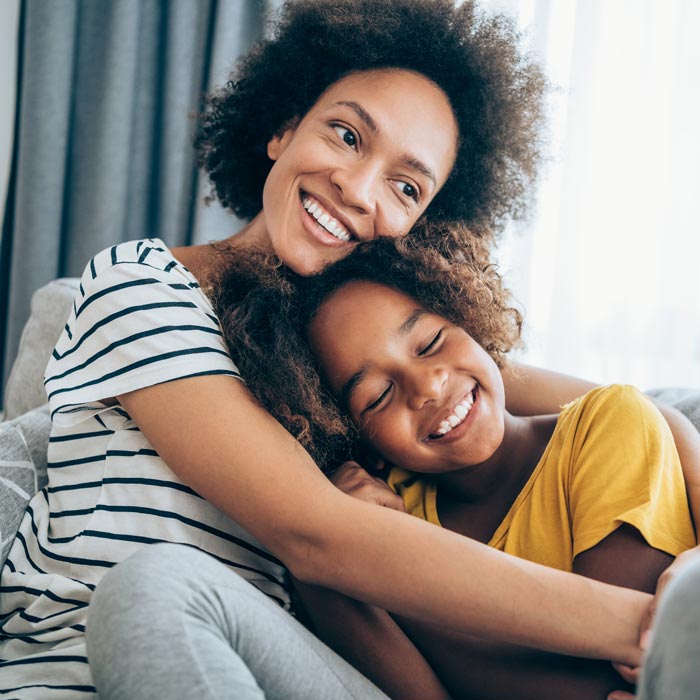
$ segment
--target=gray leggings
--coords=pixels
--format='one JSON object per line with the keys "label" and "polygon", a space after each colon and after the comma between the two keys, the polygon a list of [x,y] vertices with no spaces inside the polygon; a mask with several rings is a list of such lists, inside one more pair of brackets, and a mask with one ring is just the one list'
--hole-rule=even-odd
{"label": "gray leggings", "polygon": [[216,699],[259,700],[387,700],[386,696],[364,677],[253,586],[214,559],[188,547],[161,544],[147,547],[109,571],[96,590],[88,617],[87,640],[89,662],[100,700]]}
{"label": "gray leggings", "polygon": [[[285,612],[225,566],[191,548],[173,545],[156,545],[145,548],[109,572],[97,588],[90,609],[87,628],[88,657],[100,700],[214,699],[257,700],[387,700],[386,696]],[[700,698],[700,560],[688,566],[670,586],[658,613],[653,641],[646,660],[636,700],[688,700]]]}
{"label": "gray leggings", "polygon": [[700,558],[685,566],[679,578],[670,583],[657,613],[652,642],[645,661],[637,693],[637,700],[697,700],[700,696]]}

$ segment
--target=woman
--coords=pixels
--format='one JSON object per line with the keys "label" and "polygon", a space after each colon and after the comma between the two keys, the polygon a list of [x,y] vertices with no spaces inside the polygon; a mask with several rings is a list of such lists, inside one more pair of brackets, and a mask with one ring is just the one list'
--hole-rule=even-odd
{"label": "woman", "polygon": [[[95,691],[85,649],[85,619],[95,586],[113,565],[140,550],[102,586],[97,599],[125,606],[113,620],[108,609],[90,620],[90,663],[102,697],[218,697],[241,685],[261,697],[253,677],[265,677],[267,697],[324,697],[371,696],[370,684],[333,660],[286,615],[281,618],[229,569],[237,571],[288,608],[285,565],[301,580],[327,586],[388,609],[451,626],[550,649],[637,663],[637,625],[648,598],[510,560],[469,540],[439,532],[397,513],[348,498],[332,486],[289,434],[252,400],[228,355],[206,295],[231,249],[244,255],[247,244],[265,245],[303,275],[347,254],[357,240],[407,233],[420,216],[466,219],[479,233],[522,208],[536,164],[542,81],[539,72],[518,53],[511,30],[501,19],[480,21],[469,3],[456,10],[450,2],[336,2],[290,3],[275,36],[246,56],[232,82],[212,100],[199,144],[202,162],[222,203],[252,220],[242,233],[218,245],[169,250],[157,242],[126,243],[99,254],[86,269],[77,303],[46,374],[54,426],[50,446],[49,486],[32,501],[3,572],[0,687],[18,697],[88,697]],[[580,383],[553,382],[532,371],[533,382],[507,382],[513,411],[541,412],[580,392]],[[428,578],[411,569],[411,556],[381,542],[388,527],[435,558],[442,576]],[[231,626],[236,599],[271,615],[270,632]],[[163,618],[138,619],[149,594]],[[160,541],[190,544],[190,549],[142,546]],[[504,600],[529,599],[517,616]]]}

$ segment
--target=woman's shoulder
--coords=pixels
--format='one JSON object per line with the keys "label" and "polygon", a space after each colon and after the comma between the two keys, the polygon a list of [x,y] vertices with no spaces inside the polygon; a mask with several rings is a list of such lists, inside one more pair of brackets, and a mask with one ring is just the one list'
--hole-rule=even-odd
{"label": "woman's shoulder", "polygon": [[146,277],[154,275],[170,274],[174,277],[182,277],[191,286],[196,285],[196,280],[191,273],[173,254],[169,247],[160,238],[145,238],[147,239],[133,240],[113,245],[99,252],[88,262],[82,276],[81,283],[85,285],[106,275],[117,275],[121,274],[125,277]]}

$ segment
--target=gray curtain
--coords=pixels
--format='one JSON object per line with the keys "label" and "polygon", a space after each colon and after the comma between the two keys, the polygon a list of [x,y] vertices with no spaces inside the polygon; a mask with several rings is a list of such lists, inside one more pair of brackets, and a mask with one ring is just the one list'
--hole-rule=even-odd
{"label": "gray curtain", "polygon": [[150,236],[160,237],[173,246],[228,236],[241,223],[222,210],[202,210],[203,187],[194,168],[192,140],[203,92],[225,80],[237,56],[263,35],[264,0],[23,0],[21,7],[19,38],[17,112],[13,158],[0,253],[0,373],[3,384],[15,356],[21,330],[28,317],[30,297],[35,290],[58,276],[78,276],[93,253],[116,242]]}

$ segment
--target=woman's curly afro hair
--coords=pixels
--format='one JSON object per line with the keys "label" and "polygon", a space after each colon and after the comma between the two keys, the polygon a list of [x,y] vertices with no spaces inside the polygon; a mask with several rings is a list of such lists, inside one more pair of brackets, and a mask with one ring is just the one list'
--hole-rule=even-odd
{"label": "woman's curly afro hair", "polygon": [[[307,343],[307,328],[324,301],[348,283],[359,280],[373,281],[402,291],[430,311],[438,314],[464,329],[503,367],[507,352],[520,342],[522,319],[490,258],[488,242],[478,237],[465,235],[462,224],[447,226],[449,233],[428,231],[419,236],[396,239],[383,238],[360,245],[352,254],[313,277],[301,277],[280,264],[270,253],[233,251],[216,289],[214,303],[230,353],[251,391],[263,406],[293,434],[323,469],[331,470],[350,457],[357,442],[357,433],[345,411],[337,402],[323,381],[322,373]],[[460,260],[451,253],[450,237],[464,250]],[[425,222],[418,227],[434,228],[439,225]],[[447,242],[425,245],[424,240]]]}
{"label": "woman's curly afro hair", "polygon": [[209,97],[196,142],[199,163],[209,175],[213,191],[222,204],[244,219],[252,219],[262,208],[262,189],[272,163],[266,153],[267,142],[295,119],[302,118],[329,86],[350,73],[369,69],[398,68],[420,72],[439,86],[448,95],[459,127],[460,141],[455,166],[449,179],[425,213],[430,220],[461,220],[479,235],[487,230],[497,231],[507,219],[525,215],[540,160],[545,81],[539,67],[520,48],[520,37],[507,17],[482,15],[469,0],[455,8],[454,0],[287,0],[271,38],[263,41],[242,58],[227,84]]}

